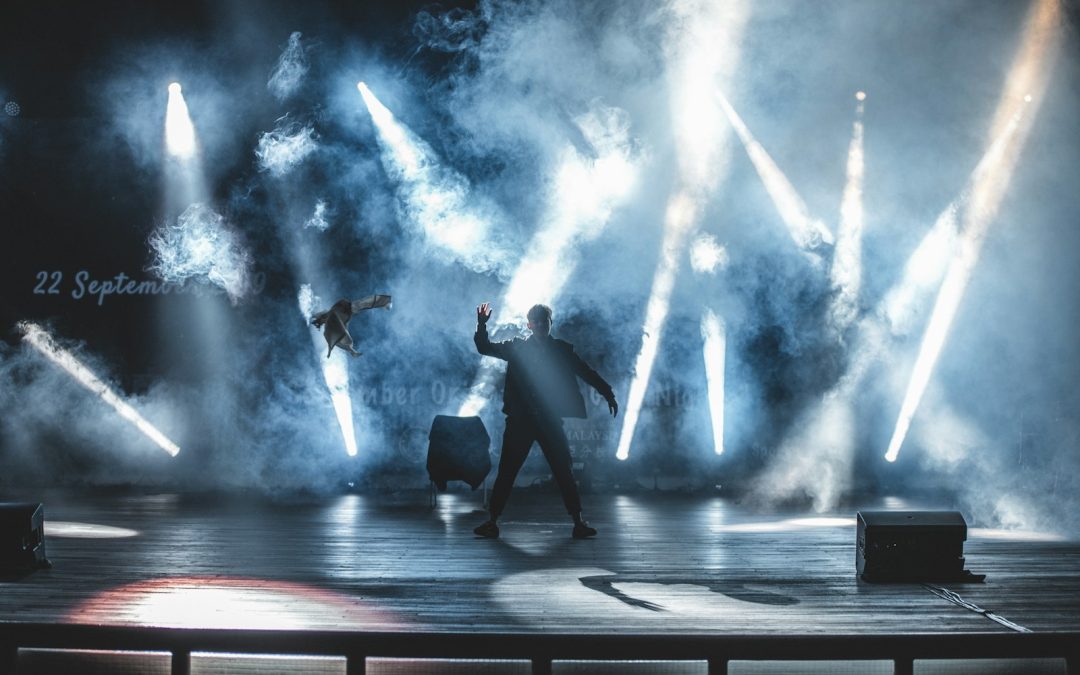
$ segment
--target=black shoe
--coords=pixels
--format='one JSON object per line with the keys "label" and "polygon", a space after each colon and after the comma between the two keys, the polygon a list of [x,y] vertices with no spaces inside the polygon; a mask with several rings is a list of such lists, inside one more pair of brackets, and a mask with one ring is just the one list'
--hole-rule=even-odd
{"label": "black shoe", "polygon": [[499,529],[496,523],[492,520],[488,520],[473,530],[475,534],[481,537],[495,539],[499,537]]}
{"label": "black shoe", "polygon": [[591,527],[583,521],[575,523],[572,534],[573,539],[583,539],[595,536],[597,535],[597,530]]}

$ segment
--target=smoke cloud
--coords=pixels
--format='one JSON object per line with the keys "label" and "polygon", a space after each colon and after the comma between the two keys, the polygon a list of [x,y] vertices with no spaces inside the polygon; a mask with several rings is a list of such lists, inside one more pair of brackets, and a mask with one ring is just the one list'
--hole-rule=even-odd
{"label": "smoke cloud", "polygon": [[[622,405],[640,376],[638,421],[625,464],[614,459],[624,415],[612,422],[601,399],[587,395],[590,418],[567,423],[575,455],[596,486],[658,485],[716,489],[752,500],[793,502],[827,512],[846,508],[857,496],[893,494],[957,506],[976,524],[1080,531],[1077,504],[1078,271],[1080,209],[1069,188],[1080,143],[1074,120],[1080,80],[1073,34],[1068,34],[1010,178],[996,185],[994,216],[898,462],[882,460],[940,284],[956,252],[1028,5],[847,3],[840,13],[797,2],[497,2],[466,9],[419,8],[367,23],[312,19],[298,10],[245,14],[246,48],[237,56],[235,26],[211,11],[196,37],[120,41],[87,66],[82,87],[93,122],[56,122],[56,147],[9,121],[0,128],[5,175],[0,198],[38,193],[52,197],[89,182],[81,197],[47,212],[80,245],[61,256],[27,245],[28,266],[11,288],[24,288],[39,268],[106,278],[139,270],[214,293],[110,298],[101,308],[63,296],[12,294],[12,317],[50,325],[63,345],[185,450],[172,463],[66,375],[21,344],[0,344],[0,438],[4,475],[73,482],[128,482],[312,489],[423,487],[427,431],[435,414],[456,414],[471,392],[483,394],[481,416],[494,439],[502,430],[498,372],[485,379],[471,340],[477,304],[492,301],[505,338],[521,334],[522,312],[537,301],[554,305],[555,331],[612,383]],[[349,326],[362,357],[337,360],[331,384],[298,311],[298,288],[327,300],[392,293],[394,311],[358,314]],[[164,146],[166,86],[181,81],[205,174],[198,199],[173,198]],[[349,457],[337,393],[347,395],[358,454]],[[722,381],[723,411],[710,406],[710,389]],[[865,106],[853,121],[853,94],[866,91]],[[656,346],[647,370],[637,359],[648,343]],[[523,481],[548,471],[536,457]],[[35,204],[11,222],[34,223]],[[723,439],[713,436],[712,419],[723,419]],[[41,164],[15,170],[14,157]],[[96,232],[114,248],[93,248]],[[980,19],[957,24],[958,10]],[[654,287],[665,302],[649,309]]]}
{"label": "smoke cloud", "polygon": [[296,31],[291,34],[285,47],[267,83],[267,88],[274,97],[282,101],[294,95],[299,89],[309,70],[309,67],[301,41],[302,32]]}
{"label": "smoke cloud", "polygon": [[224,290],[235,305],[249,290],[251,258],[223,217],[205,204],[197,203],[188,207],[174,222],[164,224],[151,235],[148,242],[154,257],[147,269],[166,282],[180,284],[192,279],[212,284]]}
{"label": "smoke cloud", "polygon": [[283,120],[279,128],[262,135],[259,139],[255,152],[260,167],[275,177],[282,177],[317,150],[318,144],[313,127],[290,124]]}

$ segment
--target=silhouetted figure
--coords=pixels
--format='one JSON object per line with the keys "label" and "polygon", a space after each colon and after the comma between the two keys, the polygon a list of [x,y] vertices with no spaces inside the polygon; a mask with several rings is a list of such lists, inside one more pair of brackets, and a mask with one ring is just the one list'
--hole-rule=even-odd
{"label": "silhouetted figure", "polygon": [[535,441],[539,444],[551,468],[566,507],[574,521],[573,538],[593,537],[598,532],[582,519],[580,498],[572,472],[572,462],[569,445],[562,423],[564,417],[585,418],[585,404],[576,380],[579,376],[604,397],[613,416],[617,415],[618,405],[610,385],[575,353],[572,344],[551,336],[552,310],[545,305],[535,305],[527,312],[528,328],[533,332],[529,338],[497,342],[489,341],[486,324],[491,315],[490,305],[486,303],[477,308],[477,328],[474,338],[477,349],[481,354],[508,361],[502,410],[507,416],[497,476],[490,500],[490,519],[473,530],[479,536],[497,538],[499,534],[497,522],[509,497],[514,481]]}
{"label": "silhouetted figure", "polygon": [[324,336],[328,345],[328,359],[335,346],[345,350],[356,358],[362,354],[355,350],[352,337],[348,330],[348,324],[353,315],[365,310],[382,307],[390,309],[392,298],[388,295],[371,295],[354,301],[341,299],[334,303],[329,310],[316,314],[310,322],[318,329],[325,325]]}

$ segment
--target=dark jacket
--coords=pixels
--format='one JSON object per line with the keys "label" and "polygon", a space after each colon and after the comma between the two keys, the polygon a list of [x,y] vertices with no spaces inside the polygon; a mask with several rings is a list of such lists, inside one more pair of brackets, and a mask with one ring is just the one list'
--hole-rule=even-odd
{"label": "dark jacket", "polygon": [[573,345],[557,338],[532,336],[527,339],[517,338],[501,342],[491,342],[485,324],[478,324],[474,340],[479,353],[508,361],[503,400],[503,412],[509,416],[528,416],[545,418],[586,417],[585,403],[575,378],[580,377],[609,401],[614,396],[611,386],[575,353]]}

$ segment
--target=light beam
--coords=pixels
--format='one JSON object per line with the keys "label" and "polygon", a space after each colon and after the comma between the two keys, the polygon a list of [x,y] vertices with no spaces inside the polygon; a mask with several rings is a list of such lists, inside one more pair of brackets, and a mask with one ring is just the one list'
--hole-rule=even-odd
{"label": "light beam", "polygon": [[[528,245],[496,311],[499,324],[519,324],[530,306],[540,303],[553,305],[578,263],[578,248],[584,243],[595,240],[605,230],[613,212],[634,189],[639,171],[639,155],[633,150],[629,136],[629,120],[622,110],[599,106],[574,121],[596,154],[595,158],[585,157],[572,146],[564,150],[555,173],[544,218]],[[458,413],[460,417],[480,414],[490,397],[490,383],[501,369],[498,361],[486,359]]]}
{"label": "light beam", "polygon": [[71,353],[57,345],[50,335],[39,326],[30,322],[20,322],[16,325],[22,333],[26,342],[51,361],[62,368],[78,382],[112,407],[119,415],[133,424],[146,436],[164,450],[174,457],[179,453],[180,448],[143,417],[108,386],[97,377]]}
{"label": "light beam", "polygon": [[722,4],[701,0],[680,3],[672,7],[672,18],[666,48],[672,55],[667,74],[669,83],[679,175],[677,186],[668,202],[663,223],[664,235],[642,327],[642,342],[635,363],[616,452],[617,459],[627,459],[656,356],[683,252],[712,192],[727,170],[729,153],[727,125],[723,124],[723,113],[717,107],[717,97],[707,93],[728,83],[739,61],[741,38],[749,13],[748,3],[735,1]]}
{"label": "light beam", "polygon": [[182,94],[181,85],[174,81],[168,88],[168,100],[166,116],[166,147],[170,154],[181,159],[191,159],[195,155],[196,145],[194,128],[189,113],[187,105]]}
{"label": "light beam", "polygon": [[865,94],[860,91],[856,96],[857,101],[855,118],[846,167],[847,179],[841,202],[841,217],[830,275],[834,294],[830,308],[829,317],[833,329],[840,335],[850,325],[857,315],[858,301],[861,285],[861,255],[863,224],[863,180],[864,176],[863,121]]}
{"label": "light beam", "polygon": [[711,309],[706,309],[702,316],[701,331],[704,342],[703,351],[715,454],[720,456],[724,451],[724,395],[726,332],[724,324]]}
{"label": "light beam", "polygon": [[508,253],[493,240],[489,240],[490,224],[474,205],[478,201],[465,177],[442,164],[431,146],[404,125],[377,99],[364,82],[359,82],[357,86],[374,124],[382,162],[387,173],[397,184],[398,214],[404,225],[418,228],[429,243],[442,253],[478,272],[506,272]]}
{"label": "light beam", "polygon": [[795,244],[804,252],[812,252],[823,244],[833,245],[834,237],[827,227],[819,220],[811,216],[806,205],[793,186],[761,144],[755,139],[742,119],[722,93],[717,92],[717,97],[726,114],[731,125],[742,142],[747,153],[766,189],[773,201]]}
{"label": "light beam", "polygon": [[301,315],[312,336],[316,355],[320,362],[324,378],[339,425],[348,456],[357,456],[358,450],[352,412],[352,406],[346,358],[341,350],[334,350],[329,359],[321,357],[326,344],[319,332],[310,326],[310,319],[314,315],[316,299],[309,284],[302,284],[298,294],[298,303]]}
{"label": "light beam", "polygon": [[[971,187],[971,198],[964,212],[959,244],[940,289],[908,386],[897,422],[885,456],[887,461],[895,461],[933,371],[979,256],[990,225],[997,213],[1030,128],[1031,122],[1047,84],[1047,78],[1060,34],[1060,3],[1056,0],[1040,0],[1032,8],[1020,42],[1020,48],[1007,77],[1003,93],[994,116],[990,138],[995,139],[1005,134],[1010,140]],[[1011,127],[1016,128],[1012,133],[1004,134]]]}

